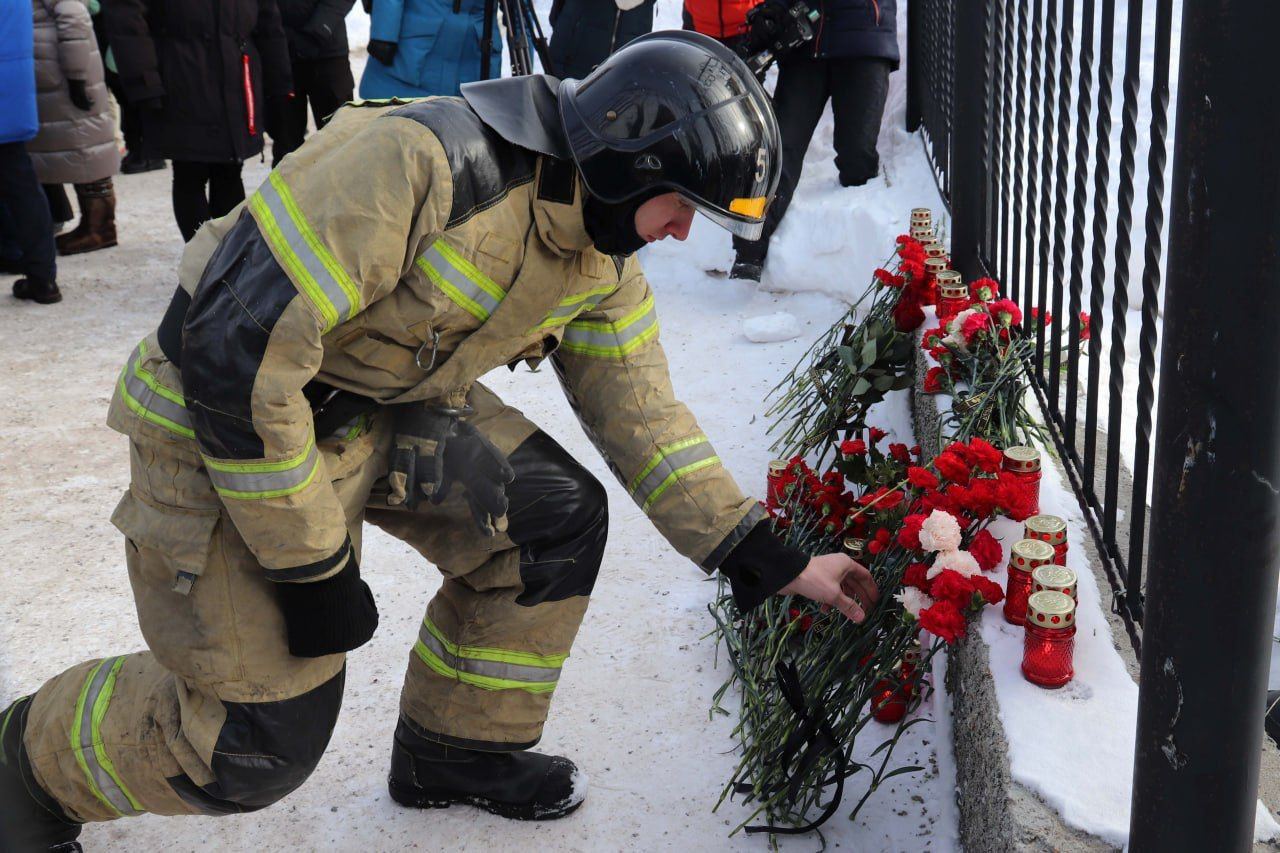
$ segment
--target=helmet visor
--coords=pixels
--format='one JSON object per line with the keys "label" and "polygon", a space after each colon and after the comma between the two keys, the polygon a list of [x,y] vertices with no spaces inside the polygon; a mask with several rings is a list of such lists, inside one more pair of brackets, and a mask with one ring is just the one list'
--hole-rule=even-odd
{"label": "helmet visor", "polygon": [[692,196],[686,192],[680,192],[681,197],[703,215],[720,227],[728,231],[735,236],[751,241],[758,240],[762,235],[764,224],[764,212],[769,201],[764,197],[758,197],[751,199],[734,199],[730,206],[746,207],[753,211],[757,209],[761,212],[756,217],[730,212]]}

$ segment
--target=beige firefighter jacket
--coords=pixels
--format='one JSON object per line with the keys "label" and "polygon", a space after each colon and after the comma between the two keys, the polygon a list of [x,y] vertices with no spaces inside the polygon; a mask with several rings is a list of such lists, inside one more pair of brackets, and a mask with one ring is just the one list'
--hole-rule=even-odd
{"label": "beige firefighter jacket", "polygon": [[633,498],[677,550],[712,571],[763,516],[756,502],[742,494],[688,409],[674,395],[658,333],[654,296],[636,261],[597,253],[583,226],[581,183],[572,164],[513,146],[483,125],[461,98],[433,98],[416,102],[346,108],[278,167],[242,207],[202,228],[182,256],[179,283],[192,297],[182,328],[181,370],[164,357],[153,334],[131,354],[117,386],[108,422],[138,440],[196,447],[240,534],[274,581],[308,581],[326,578],[344,567],[350,550],[344,515],[318,449],[308,394],[320,383],[386,402],[436,401],[460,405],[473,381],[494,367],[551,356],[567,394],[585,428]]}

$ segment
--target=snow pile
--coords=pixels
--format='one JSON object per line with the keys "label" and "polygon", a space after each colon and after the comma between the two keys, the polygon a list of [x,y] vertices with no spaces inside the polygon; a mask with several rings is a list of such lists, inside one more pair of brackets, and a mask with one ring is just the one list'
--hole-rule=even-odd
{"label": "snow pile", "polygon": [[757,343],[765,343],[787,341],[797,337],[802,333],[797,320],[792,314],[785,312],[774,313],[746,318],[743,322],[743,332],[748,340]]}

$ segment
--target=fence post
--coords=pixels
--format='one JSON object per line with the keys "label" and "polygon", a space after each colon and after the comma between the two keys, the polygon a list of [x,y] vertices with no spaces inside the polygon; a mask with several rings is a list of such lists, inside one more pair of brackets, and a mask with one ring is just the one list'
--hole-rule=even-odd
{"label": "fence post", "polygon": [[920,59],[921,27],[920,17],[923,13],[920,7],[927,0],[916,0],[907,7],[906,22],[906,85],[905,128],[908,133],[918,131],[922,121],[921,88],[923,84]]}
{"label": "fence post", "polygon": [[976,0],[971,3],[952,3],[954,43],[952,152],[948,160],[951,195],[952,230],[951,249],[952,266],[968,278],[975,278],[982,274],[979,258],[980,237],[985,220],[983,209],[986,180],[986,162],[984,146],[989,120],[986,109],[987,75],[987,29],[990,13],[988,0]]}
{"label": "fence post", "polygon": [[1271,0],[1184,0],[1174,159],[1149,566],[1143,637],[1130,842],[1131,850],[1250,850],[1252,843],[1271,632],[1276,599],[1280,470],[1280,355],[1270,344],[1280,310],[1280,161],[1273,154],[1280,123],[1274,87],[1258,86],[1280,25],[1280,5]]}

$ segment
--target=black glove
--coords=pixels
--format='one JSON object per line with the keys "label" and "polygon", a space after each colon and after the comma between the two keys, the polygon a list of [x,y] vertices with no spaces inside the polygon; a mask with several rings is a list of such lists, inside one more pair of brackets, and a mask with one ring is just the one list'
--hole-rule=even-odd
{"label": "black glove", "polygon": [[388,475],[388,503],[415,509],[425,495],[435,505],[446,499],[454,481],[460,482],[466,489],[465,496],[481,531],[488,536],[506,529],[508,502],[504,487],[514,479],[514,471],[499,450],[473,426],[461,420],[470,411],[426,406],[419,403],[396,406],[394,448]]}
{"label": "black glove", "polygon": [[368,47],[368,54],[382,64],[388,66],[392,63],[398,48],[397,43],[380,40],[369,40]]}
{"label": "black glove", "polygon": [[284,617],[289,651],[293,656],[311,658],[353,650],[367,642],[372,636],[378,624],[378,613],[370,588],[361,578],[356,558],[353,552],[347,564],[340,572],[324,580],[311,582],[280,582],[276,584],[278,602]]}
{"label": "black glove", "polygon": [[92,109],[94,103],[87,93],[86,81],[78,79],[67,79],[70,99],[73,104],[82,111],[88,111]]}

